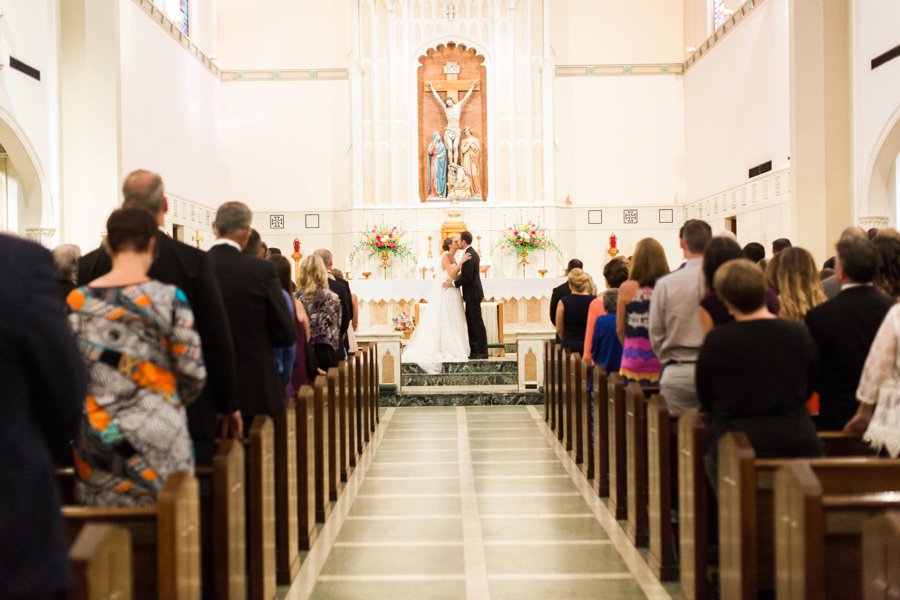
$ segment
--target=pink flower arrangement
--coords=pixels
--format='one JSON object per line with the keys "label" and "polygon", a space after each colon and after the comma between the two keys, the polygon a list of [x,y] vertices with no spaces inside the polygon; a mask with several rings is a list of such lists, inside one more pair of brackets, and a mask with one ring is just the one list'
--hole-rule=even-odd
{"label": "pink flower arrangement", "polygon": [[415,329],[415,324],[413,318],[409,314],[405,312],[394,318],[392,320],[394,327],[394,331],[411,332]]}
{"label": "pink flower arrangement", "polygon": [[531,220],[523,223],[515,224],[507,228],[495,247],[507,250],[516,255],[523,255],[531,252],[552,250],[560,254],[559,248],[551,238],[547,235],[546,231]]}
{"label": "pink flower arrangement", "polygon": [[389,227],[385,224],[372,226],[371,230],[362,232],[363,238],[354,248],[350,255],[351,261],[359,251],[364,251],[371,255],[380,254],[386,251],[391,257],[404,258],[412,257],[414,253],[411,247],[401,239],[406,234],[395,226]]}

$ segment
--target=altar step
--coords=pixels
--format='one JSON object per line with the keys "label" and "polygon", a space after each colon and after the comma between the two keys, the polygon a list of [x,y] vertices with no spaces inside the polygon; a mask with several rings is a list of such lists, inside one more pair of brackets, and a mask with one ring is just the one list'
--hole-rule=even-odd
{"label": "altar step", "polygon": [[401,394],[381,392],[380,399],[381,406],[417,406],[485,406],[536,405],[543,404],[543,393],[536,391],[519,392],[517,385],[447,385],[439,386],[428,385],[424,386],[404,386]]}
{"label": "altar step", "polygon": [[[515,356],[502,357],[479,360],[475,360],[460,362],[453,362],[443,363],[440,375],[457,374],[511,373],[515,374],[517,371],[517,362]],[[417,364],[403,363],[401,369],[401,375],[410,375],[414,374],[421,375],[426,373]]]}
{"label": "altar step", "polygon": [[429,374],[421,373],[401,373],[401,380],[404,391],[412,387],[441,386],[441,387],[462,386],[517,386],[517,371],[488,373],[482,372]]}

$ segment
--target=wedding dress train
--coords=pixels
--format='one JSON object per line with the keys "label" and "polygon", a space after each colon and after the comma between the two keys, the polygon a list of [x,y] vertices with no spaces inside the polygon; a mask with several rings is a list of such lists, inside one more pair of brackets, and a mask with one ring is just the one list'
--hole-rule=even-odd
{"label": "wedding dress train", "polygon": [[467,362],[470,349],[462,297],[459,289],[454,287],[444,290],[441,284],[451,278],[444,272],[443,277],[436,279],[427,301],[427,310],[423,311],[420,321],[414,332],[411,340],[402,355],[402,362],[418,364],[426,373],[436,374],[441,372],[443,362]]}

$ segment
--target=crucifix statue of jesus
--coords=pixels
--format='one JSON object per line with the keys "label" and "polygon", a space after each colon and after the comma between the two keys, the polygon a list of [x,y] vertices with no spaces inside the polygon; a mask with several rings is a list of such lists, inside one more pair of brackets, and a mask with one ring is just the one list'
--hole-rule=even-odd
{"label": "crucifix statue of jesus", "polygon": [[[454,63],[448,63],[444,70],[448,74],[446,80],[435,85],[430,81],[426,81],[426,91],[430,91],[443,110],[447,121],[444,131],[444,139],[448,154],[448,163],[459,165],[459,148],[461,135],[460,116],[463,105],[468,101],[480,81],[473,80],[462,100],[456,102],[458,90],[464,89],[464,85],[471,82],[457,80],[458,66]],[[437,91],[446,91],[447,96],[442,100]]]}

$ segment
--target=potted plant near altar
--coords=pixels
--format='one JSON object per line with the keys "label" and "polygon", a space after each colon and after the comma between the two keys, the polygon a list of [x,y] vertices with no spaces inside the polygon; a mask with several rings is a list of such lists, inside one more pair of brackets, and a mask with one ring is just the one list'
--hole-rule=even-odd
{"label": "potted plant near altar", "polygon": [[363,237],[354,247],[349,257],[351,262],[360,250],[371,256],[378,256],[381,260],[381,267],[384,271],[384,275],[386,280],[390,258],[408,258],[414,255],[412,248],[402,239],[406,232],[401,230],[396,226],[381,225],[372,225],[372,229],[361,232]]}
{"label": "potted plant near altar", "polygon": [[544,252],[551,250],[559,254],[561,253],[559,248],[553,240],[548,236],[547,232],[532,220],[528,220],[508,227],[503,233],[496,246],[517,256],[522,267],[524,277],[529,254],[536,252]]}
{"label": "potted plant near altar", "polygon": [[402,338],[408,340],[411,336],[415,328],[414,320],[410,315],[405,312],[394,318],[392,320],[394,327],[394,331],[398,331],[402,333]]}

